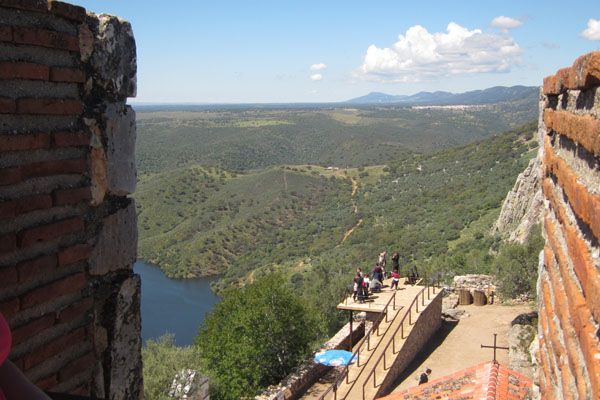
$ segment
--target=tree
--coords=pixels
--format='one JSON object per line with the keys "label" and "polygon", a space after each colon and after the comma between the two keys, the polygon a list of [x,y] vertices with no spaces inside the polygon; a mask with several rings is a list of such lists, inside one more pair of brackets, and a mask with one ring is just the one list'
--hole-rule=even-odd
{"label": "tree", "polygon": [[237,399],[256,395],[261,389],[278,382],[303,360],[310,350],[310,346],[318,335],[316,315],[300,297],[295,294],[282,275],[275,273],[258,278],[254,283],[242,288],[232,288],[225,291],[220,301],[206,318],[195,340],[212,383],[211,396],[217,399]]}
{"label": "tree", "polygon": [[197,349],[192,346],[181,347],[177,347],[174,342],[174,334],[166,334],[154,340],[151,339],[147,340],[146,345],[142,350],[144,387],[144,399],[159,400],[168,400],[167,395],[176,373],[183,369],[191,369],[200,370],[199,366],[200,358]]}

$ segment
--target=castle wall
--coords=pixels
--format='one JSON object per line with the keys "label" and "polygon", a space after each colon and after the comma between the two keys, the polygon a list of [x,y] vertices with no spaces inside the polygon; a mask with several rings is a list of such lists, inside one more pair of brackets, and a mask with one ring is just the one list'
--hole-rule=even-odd
{"label": "castle wall", "polygon": [[52,0],[0,0],[0,309],[13,331],[13,346],[9,358],[34,382],[44,390],[114,399],[139,399],[142,387],[140,320],[140,279],[132,270],[136,256],[137,238],[135,204],[129,196],[135,189],[136,175],[134,156],[135,132],[135,113],[126,103],[127,97],[136,96],[136,64],[135,43],[130,24],[114,16],[92,14],[80,7]]}
{"label": "castle wall", "polygon": [[599,338],[600,302],[600,167],[600,51],[581,56],[571,67],[560,69],[555,75],[545,78],[541,100],[540,139],[543,146],[542,184],[545,197],[544,232],[546,243],[540,263],[538,287],[539,311],[540,363],[539,380],[542,397],[550,399],[587,398],[600,398],[600,342]]}

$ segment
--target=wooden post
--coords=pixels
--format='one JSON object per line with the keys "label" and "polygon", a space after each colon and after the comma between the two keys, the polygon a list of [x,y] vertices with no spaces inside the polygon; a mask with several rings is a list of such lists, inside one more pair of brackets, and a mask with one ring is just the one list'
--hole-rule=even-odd
{"label": "wooden post", "polygon": [[353,332],[352,319],[353,321],[352,314],[352,310],[350,310],[350,320],[349,322],[350,330],[349,347],[350,345],[349,351],[352,352],[353,350]]}

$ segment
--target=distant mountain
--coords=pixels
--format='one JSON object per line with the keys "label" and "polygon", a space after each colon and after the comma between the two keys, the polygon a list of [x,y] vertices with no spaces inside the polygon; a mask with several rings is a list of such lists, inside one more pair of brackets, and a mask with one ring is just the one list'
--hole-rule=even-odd
{"label": "distant mountain", "polygon": [[431,92],[420,92],[410,96],[404,95],[390,95],[378,92],[372,92],[367,95],[348,100],[344,103],[361,104],[391,104],[414,105],[475,105],[526,100],[536,101],[539,94],[539,88],[535,86],[515,86],[509,87],[497,86],[488,89],[472,91],[456,94],[441,91]]}

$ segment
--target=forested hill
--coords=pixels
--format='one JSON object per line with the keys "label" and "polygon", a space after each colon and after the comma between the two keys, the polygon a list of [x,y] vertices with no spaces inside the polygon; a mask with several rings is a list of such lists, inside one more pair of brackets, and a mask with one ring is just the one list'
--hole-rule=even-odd
{"label": "forested hill", "polygon": [[[434,110],[430,112],[388,108],[365,109],[237,111],[211,114],[209,119],[206,112],[156,115],[143,113],[139,125],[138,159],[140,176],[136,200],[139,219],[139,258],[159,265],[169,276],[186,277],[214,274],[223,276],[216,288],[252,281],[257,274],[282,269],[298,288],[332,273],[339,274],[341,278],[330,277],[332,297],[339,297],[339,285],[345,282],[344,276],[357,266],[368,268],[380,250],[400,251],[403,267],[415,263],[421,268],[449,269],[435,265],[438,260],[458,254],[469,254],[493,243],[486,235],[506,195],[534,152],[535,142],[531,141],[534,124],[491,136],[485,128],[487,121],[501,126],[530,114],[528,109],[513,114],[501,108],[476,111]],[[457,147],[449,144],[489,136]],[[418,153],[414,151],[435,148],[443,150]],[[358,185],[354,196],[352,178]],[[340,169],[326,169],[331,164]]]}

